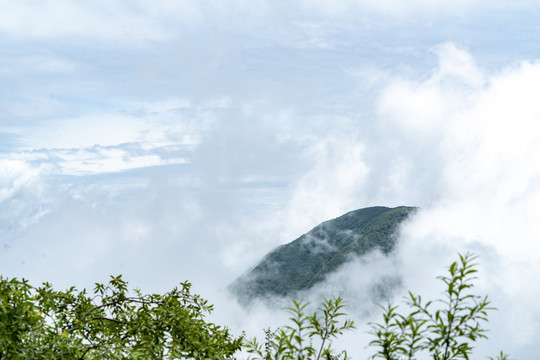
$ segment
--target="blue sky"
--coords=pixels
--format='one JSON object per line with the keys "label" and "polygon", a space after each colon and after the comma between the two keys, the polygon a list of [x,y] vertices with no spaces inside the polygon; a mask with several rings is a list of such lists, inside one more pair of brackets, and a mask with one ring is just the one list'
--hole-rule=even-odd
{"label": "blue sky", "polygon": [[500,310],[494,321],[493,341],[518,358],[527,358],[539,334],[540,312],[536,305],[540,290],[535,284],[540,273],[537,216],[540,210],[540,126],[539,1],[431,1],[427,0],[243,1],[129,1],[0,0],[0,273],[29,279],[33,282],[50,281],[60,286],[88,286],[97,281],[106,281],[108,275],[122,273],[133,284],[149,291],[165,291],[186,278],[214,302],[225,301],[224,287],[273,247],[291,240],[325,220],[357,208],[375,205],[416,205],[424,209],[403,231],[398,270],[408,275],[408,286],[431,291],[426,285],[460,251],[475,250],[485,272],[480,288],[492,294]]}

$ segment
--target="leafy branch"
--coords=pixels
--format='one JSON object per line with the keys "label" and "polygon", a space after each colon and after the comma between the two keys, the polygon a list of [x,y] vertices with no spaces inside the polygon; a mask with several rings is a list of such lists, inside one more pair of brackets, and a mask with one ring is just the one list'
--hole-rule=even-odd
{"label": "leafy branch", "polygon": [[[433,360],[452,360],[463,359],[468,360],[473,350],[473,343],[479,339],[487,337],[487,330],[482,325],[488,321],[488,311],[493,310],[487,296],[482,297],[472,293],[477,271],[476,257],[469,252],[464,255],[459,254],[459,261],[453,262],[448,269],[449,275],[437,277],[446,285],[442,299],[424,302],[421,297],[410,292],[406,303],[412,311],[407,315],[402,315],[397,312],[398,307],[390,304],[383,308],[383,322],[372,324],[370,333],[376,338],[370,342],[371,346],[377,347],[377,351],[371,359],[398,360],[412,360],[418,352],[427,351]],[[501,353],[497,359],[507,359],[507,355]]]}
{"label": "leafy branch", "polygon": [[[332,340],[337,338],[345,332],[355,328],[354,322],[349,319],[340,322],[340,318],[346,315],[343,311],[344,301],[340,296],[332,299],[324,299],[320,307],[311,315],[307,315],[305,311],[309,303],[293,300],[293,305],[285,309],[292,315],[289,319],[291,323],[273,332],[269,329],[265,330],[266,337],[264,345],[260,343],[256,338],[246,341],[244,345],[248,352],[256,356],[249,359],[274,360],[318,360],[323,358],[328,359],[347,359],[346,350],[336,355],[332,345]],[[317,347],[312,343],[318,342]]]}
{"label": "leafy branch", "polygon": [[243,338],[233,338],[228,329],[205,321],[205,316],[213,310],[212,306],[199,296],[190,292],[191,284],[187,281],[166,294],[142,294],[139,290],[129,291],[127,284],[121,277],[112,277],[108,284],[96,284],[93,294],[89,295],[84,289],[80,291],[73,287],[65,291],[55,291],[48,282],[35,289],[24,280],[0,278],[0,358],[19,359],[36,358],[59,359],[174,359],[189,358],[230,359],[241,347]]}

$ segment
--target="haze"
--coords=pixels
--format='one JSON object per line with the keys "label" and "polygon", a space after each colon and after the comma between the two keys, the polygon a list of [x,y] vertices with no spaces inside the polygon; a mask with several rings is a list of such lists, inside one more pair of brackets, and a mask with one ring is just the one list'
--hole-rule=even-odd
{"label": "haze", "polygon": [[[384,261],[404,275],[407,289],[436,296],[440,290],[435,279],[460,252],[472,251],[480,257],[479,292],[489,294],[498,311],[492,316],[490,340],[482,343],[476,357],[494,356],[501,349],[518,359],[533,359],[540,330],[539,287],[540,141],[540,66],[538,53],[540,5],[537,1],[429,1],[425,0],[247,1],[132,1],[0,0],[0,274],[11,277],[24,277],[36,284],[46,280],[61,288],[107,281],[109,274],[123,274],[130,284],[146,291],[167,291],[183,280],[193,281],[195,290],[216,305],[216,320],[239,331],[267,328],[272,310],[262,308],[247,315],[227,294],[225,287],[277,245],[289,242],[321,222],[354,209],[370,206],[418,206],[423,209],[402,228],[399,252],[391,259],[351,264],[334,279],[355,294],[355,276],[379,269]],[[364,359],[371,352],[355,344],[353,358]]]}

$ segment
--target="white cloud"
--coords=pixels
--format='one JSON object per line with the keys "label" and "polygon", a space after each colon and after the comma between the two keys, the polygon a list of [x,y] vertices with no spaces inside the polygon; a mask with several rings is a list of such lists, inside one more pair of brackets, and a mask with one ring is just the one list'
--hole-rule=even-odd
{"label": "white cloud", "polygon": [[[282,4],[267,0],[249,1],[242,0],[224,1],[159,0],[115,1],[92,0],[81,2],[66,0],[45,0],[37,3],[29,0],[12,1],[2,0],[0,4],[3,10],[0,16],[0,31],[18,38],[36,38],[40,39],[55,38],[95,38],[103,41],[124,44],[137,44],[150,41],[168,41],[179,36],[178,29],[201,26],[211,23],[218,28],[236,29],[257,28],[262,22],[280,22],[300,14],[326,18],[357,19],[365,20],[371,16],[390,19],[433,19],[433,17],[463,17],[471,13],[478,14],[495,9],[511,10],[535,6],[539,3],[533,0],[508,3],[503,1],[469,0],[446,1],[440,0],[411,0],[407,1],[391,0],[374,1],[364,0],[309,1],[298,0]],[[328,41],[313,35],[304,45],[325,48],[329,46]]]}
{"label": "white cloud", "polygon": [[19,192],[32,187],[39,181],[43,173],[47,173],[48,166],[44,165],[36,167],[31,166],[27,162],[20,160],[5,158],[0,160],[0,203],[11,198]]}
{"label": "white cloud", "polygon": [[[405,235],[409,285],[425,287],[457,249],[474,248],[485,267],[493,267],[483,286],[495,292],[502,319],[524,339],[533,338],[538,326],[531,320],[520,326],[511,317],[526,314],[537,320],[534,300],[540,295],[534,285],[539,271],[536,220],[540,204],[538,123],[539,65],[528,61],[495,72],[484,69],[468,51],[448,42],[431,47],[442,39],[475,32],[464,40],[471,48],[484,41],[476,15],[492,16],[527,4],[533,12],[538,2],[439,1],[355,0],[278,2],[272,1],[90,1],[46,0],[41,2],[0,0],[0,32],[7,40],[0,70],[6,94],[16,94],[4,102],[2,131],[17,135],[17,153],[8,148],[0,169],[0,199],[3,234],[15,240],[0,262],[11,273],[70,285],[100,281],[110,272],[123,272],[135,285],[167,289],[178,280],[189,279],[206,290],[223,286],[273,246],[291,240],[322,221],[352,209],[372,205],[420,205],[426,209],[408,228]],[[354,79],[346,69],[357,68],[366,81],[359,94],[349,95]],[[433,53],[440,59],[434,69],[418,72]],[[471,20],[439,27],[437,20],[457,17]],[[502,45],[494,50],[487,44],[482,52],[514,53]],[[269,317],[254,315],[247,320],[252,328],[261,326],[252,322]],[[126,49],[125,45],[143,43],[148,47]],[[416,74],[401,74],[409,66],[415,66]],[[523,36],[513,29],[505,39]],[[190,166],[158,166],[190,162]],[[376,99],[376,111],[371,112],[371,100]],[[519,40],[521,54],[527,41]],[[12,53],[12,44],[23,44]]]}
{"label": "white cloud", "polygon": [[284,219],[290,218],[287,222],[296,225],[295,233],[299,231],[324,220],[338,216],[349,210],[354,208],[363,203],[361,188],[362,189],[369,173],[369,169],[366,165],[363,158],[365,147],[355,136],[347,136],[341,133],[334,133],[320,139],[310,147],[308,156],[314,163],[313,167],[305,174],[295,182],[290,201],[286,208]]}
{"label": "white cloud", "polygon": [[109,113],[95,113],[69,118],[50,120],[31,128],[25,127],[21,127],[17,131],[21,137],[22,148],[30,150],[37,149],[82,148],[91,147],[95,145],[107,146],[116,145],[133,142],[140,140],[139,134],[147,127],[144,119],[121,114]]}
{"label": "white cloud", "polygon": [[50,74],[55,75],[68,74],[72,74],[78,70],[80,70],[79,64],[75,61],[66,57],[48,51],[38,52],[37,53],[18,55],[13,55],[9,53],[4,53],[0,59],[0,75],[9,78],[13,77],[14,78],[25,75],[35,76],[39,74]]}
{"label": "white cloud", "polygon": [[[80,110],[80,115],[54,117],[32,122],[30,127],[25,121],[20,125],[14,122],[8,126],[0,127],[5,130],[20,136],[21,147],[28,150],[41,149],[80,149],[95,146],[115,146],[128,143],[139,143],[148,148],[171,145],[193,145],[201,142],[201,136],[213,126],[219,113],[228,111],[227,100],[222,98],[212,98],[193,104],[190,98],[166,97],[166,98],[149,101],[119,102],[116,108],[109,110]],[[67,103],[48,98],[36,99],[36,104],[21,103],[11,104],[11,113],[15,116],[26,116],[32,118],[51,115],[55,110],[67,106]]]}
{"label": "white cloud", "polygon": [[[378,110],[385,120],[399,127],[401,140],[410,146],[420,147],[437,154],[429,164],[428,171],[440,174],[436,193],[432,193],[438,200],[428,205],[404,230],[402,253],[403,267],[410,286],[429,292],[434,287],[426,285],[429,277],[441,272],[441,265],[449,262],[458,251],[472,250],[480,256],[483,271],[480,289],[492,295],[501,312],[500,319],[508,325],[502,326],[500,320],[492,331],[494,339],[511,338],[508,346],[519,353],[518,343],[531,341],[539,330],[535,321],[540,315],[532,300],[540,295],[540,290],[534,279],[540,271],[537,255],[540,251],[536,214],[540,213],[540,163],[536,160],[540,155],[540,106],[534,95],[540,91],[540,63],[524,62],[487,75],[475,66],[470,55],[449,43],[436,50],[440,58],[439,64],[427,78],[391,80],[381,94]],[[409,151],[402,155],[413,163],[425,161],[425,155]],[[409,172],[405,169],[402,179],[408,183],[415,177],[423,177],[429,174]]]}
{"label": "white cloud", "polygon": [[123,45],[137,45],[150,41],[168,41],[178,36],[177,30],[186,27],[198,26],[212,20],[215,25],[227,24],[234,27],[240,25],[231,20],[240,17],[244,18],[244,24],[265,13],[270,6],[266,1],[234,1],[228,2],[214,1],[168,0],[150,1],[146,0],[128,1],[114,1],[92,0],[81,2],[66,0],[47,0],[38,2],[22,0],[15,3],[8,0],[1,0],[0,5],[3,10],[0,16],[0,32],[19,38],[29,38],[46,39],[55,38],[74,39],[91,38]]}
{"label": "white cloud", "polygon": [[[540,62],[523,62],[495,71],[488,71],[476,65],[473,57],[466,51],[450,43],[445,43],[433,49],[439,57],[438,65],[417,77],[389,76],[380,77],[385,84],[378,94],[378,124],[369,135],[337,128],[333,133],[320,133],[307,156],[311,165],[306,172],[295,180],[287,205],[278,214],[281,226],[277,236],[288,241],[322,221],[340,214],[351,208],[364,206],[378,199],[384,205],[406,198],[412,201],[406,205],[419,205],[424,208],[403,227],[397,258],[379,262],[350,264],[332,277],[323,292],[347,292],[356,303],[372,277],[368,274],[401,273],[405,289],[422,295],[424,299],[439,298],[442,288],[435,276],[445,273],[447,265],[456,259],[458,252],[472,251],[479,256],[480,271],[476,293],[489,295],[497,311],[490,314],[490,341],[480,341],[476,357],[495,356],[499,348],[517,358],[530,358],[539,325],[540,311],[536,305],[540,292],[537,279],[540,269],[538,258],[540,251],[537,215],[540,210],[540,106],[535,99],[540,81]],[[355,357],[371,354],[365,349],[366,339],[361,348],[352,347]],[[365,315],[366,306],[353,305],[350,309],[354,315]]]}
{"label": "white cloud", "polygon": [[125,3],[119,2],[88,1],[83,3],[66,0],[52,0],[37,2],[23,0],[18,2],[2,1],[0,5],[3,10],[0,16],[0,31],[20,37],[48,38],[53,37],[85,37],[100,38],[106,40],[162,40],[168,37],[166,31],[150,17],[143,13],[138,11],[136,3],[131,6]]}
{"label": "white cloud", "polygon": [[134,155],[124,149],[118,148],[95,148],[91,149],[81,150],[76,151],[62,150],[48,152],[51,159],[56,157],[55,162],[59,167],[62,174],[80,175],[84,175],[106,173],[111,173],[154,166],[173,164],[184,164],[188,162],[187,160],[182,158],[162,159],[159,155],[148,153],[149,154]]}
{"label": "white cloud", "polygon": [[54,166],[50,164],[34,164],[23,159],[16,159],[9,157],[0,157],[0,246],[4,246],[8,244],[34,225],[50,210],[46,204],[50,201],[51,194],[47,190],[46,177],[54,171]]}
{"label": "white cloud", "polygon": [[503,1],[471,0],[458,0],[454,1],[436,0],[408,0],[404,1],[396,0],[383,0],[379,1],[361,0],[337,0],[333,1],[315,0],[302,0],[302,3],[305,8],[310,9],[323,14],[334,16],[360,16],[361,18],[367,15],[376,15],[388,18],[400,19],[423,18],[438,18],[446,16],[455,17],[460,17],[472,12],[488,11],[491,9],[518,9],[524,7],[532,7],[538,5],[538,1],[534,0],[527,0],[510,3]]}
{"label": "white cloud", "polygon": [[439,63],[430,76],[424,80],[400,78],[391,80],[384,89],[378,102],[378,112],[381,117],[388,118],[396,125],[411,132],[419,132],[426,133],[443,130],[448,126],[447,122],[461,112],[474,101],[485,82],[484,76],[481,71],[476,65],[470,54],[451,43],[444,43],[432,49],[438,55]]}

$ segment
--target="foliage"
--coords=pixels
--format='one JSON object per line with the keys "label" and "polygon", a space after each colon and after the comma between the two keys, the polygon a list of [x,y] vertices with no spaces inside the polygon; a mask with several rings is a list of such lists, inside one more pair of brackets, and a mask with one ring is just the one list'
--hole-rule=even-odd
{"label": "foliage", "polygon": [[[205,321],[205,316],[214,308],[198,295],[191,294],[191,284],[187,282],[165,294],[143,294],[137,289],[130,292],[126,283],[120,276],[114,277],[106,284],[96,284],[92,294],[72,287],[65,291],[55,291],[48,282],[39,287],[32,287],[26,280],[8,279],[0,277],[0,360],[39,359],[79,359],[83,360],[114,359],[233,359],[234,354],[243,347],[251,354],[251,360],[332,360],[348,358],[346,350],[338,353],[332,347],[332,342],[346,331],[356,328],[353,321],[345,319],[344,302],[341,297],[326,299],[312,314],[308,314],[308,303],[293,301],[293,305],[286,309],[291,315],[289,324],[274,331],[267,328],[265,341],[261,343],[255,338],[244,342],[242,337],[234,338],[227,329]],[[434,360],[468,360],[472,354],[474,342],[487,337],[484,325],[491,307],[487,297],[475,295],[472,291],[476,278],[476,257],[468,252],[449,266],[447,276],[437,277],[446,285],[441,299],[424,302],[421,297],[410,292],[405,303],[410,311],[402,316],[399,307],[389,304],[384,308],[382,322],[371,324],[371,333],[375,338],[369,343],[378,350],[370,359],[409,360],[428,357]],[[509,356],[501,351],[493,360],[509,360]]]}
{"label": "foliage", "polygon": [[245,346],[248,352],[256,356],[249,359],[280,360],[294,359],[299,360],[338,359],[347,359],[347,353],[344,351],[336,355],[332,347],[332,341],[344,332],[355,328],[353,321],[348,319],[341,322],[338,319],[346,315],[343,311],[344,303],[340,296],[329,300],[325,299],[317,310],[311,316],[304,313],[309,303],[293,301],[293,306],[285,309],[291,314],[290,320],[292,324],[278,329],[273,332],[267,328],[265,343],[261,344],[256,338],[246,342]]}
{"label": "foliage", "polygon": [[[422,298],[409,292],[409,297],[406,303],[412,309],[408,315],[403,315],[397,312],[398,307],[390,304],[383,308],[383,322],[379,324],[371,324],[371,333],[376,338],[369,344],[378,348],[377,353],[373,355],[372,359],[396,360],[415,359],[416,353],[427,351],[433,360],[469,359],[473,349],[473,343],[480,338],[486,338],[487,330],[481,325],[487,321],[487,313],[491,309],[487,296],[483,297],[471,293],[476,277],[476,257],[471,254],[459,255],[459,262],[452,263],[448,269],[449,275],[438,277],[446,286],[442,299],[423,303]],[[496,359],[507,360],[508,356],[501,352]]]}
{"label": "foliage", "polygon": [[37,288],[33,287],[25,280],[0,278],[0,359],[27,359],[31,358],[64,359],[172,359],[191,358],[222,359],[231,358],[234,353],[241,348],[242,338],[233,338],[227,329],[204,321],[205,314],[212,312],[212,306],[199,296],[190,293],[191,284],[187,282],[165,294],[143,294],[137,289],[131,294],[128,290],[127,283],[119,276],[112,278],[108,284],[96,284],[92,296],[73,287],[65,291],[55,291],[48,282]]}
{"label": "foliage", "polygon": [[488,358],[491,360],[510,360],[509,355],[504,353],[501,351],[497,356],[496,358],[490,357]]}

